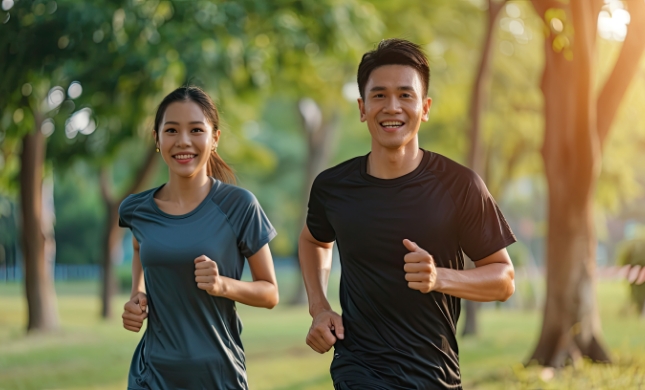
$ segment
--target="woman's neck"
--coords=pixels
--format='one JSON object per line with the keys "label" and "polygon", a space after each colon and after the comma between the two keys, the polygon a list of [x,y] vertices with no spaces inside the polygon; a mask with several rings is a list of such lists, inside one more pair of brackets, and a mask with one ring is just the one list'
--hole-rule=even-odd
{"label": "woman's neck", "polygon": [[201,202],[209,192],[212,185],[212,179],[203,172],[190,177],[183,177],[170,173],[168,183],[158,192],[158,199],[167,202],[175,203],[180,206],[193,204]]}

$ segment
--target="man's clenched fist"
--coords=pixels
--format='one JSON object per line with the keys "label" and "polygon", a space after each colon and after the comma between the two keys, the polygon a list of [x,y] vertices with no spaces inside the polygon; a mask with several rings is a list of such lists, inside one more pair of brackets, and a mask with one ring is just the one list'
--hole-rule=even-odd
{"label": "man's clenched fist", "polygon": [[436,286],[437,272],[433,257],[428,252],[421,248],[415,243],[407,239],[403,239],[403,244],[410,252],[404,256],[405,266],[404,264],[405,278],[408,283],[409,288],[420,291],[424,294],[434,290]]}

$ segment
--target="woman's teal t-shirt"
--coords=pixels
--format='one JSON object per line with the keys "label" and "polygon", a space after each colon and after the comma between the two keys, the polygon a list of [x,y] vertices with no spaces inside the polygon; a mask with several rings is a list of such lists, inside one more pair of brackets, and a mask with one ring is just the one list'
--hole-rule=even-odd
{"label": "woman's teal t-shirt", "polygon": [[237,316],[235,302],[226,298],[212,296],[196,287],[194,258],[205,255],[216,262],[221,275],[240,280],[245,257],[250,257],[277,235],[253,194],[247,190],[212,179],[213,185],[207,197],[192,211],[183,215],[170,215],[160,210],[152,197],[160,187],[126,197],[119,209],[119,226],[130,228],[139,245],[148,301],[148,326],[133,356],[128,381],[128,389],[248,389],[244,352],[241,340],[242,323]]}

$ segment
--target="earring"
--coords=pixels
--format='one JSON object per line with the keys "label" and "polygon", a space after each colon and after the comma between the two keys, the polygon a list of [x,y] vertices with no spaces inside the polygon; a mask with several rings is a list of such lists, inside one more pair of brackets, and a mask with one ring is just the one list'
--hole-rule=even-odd
{"label": "earring", "polygon": [[157,146],[156,151],[158,153],[160,151],[158,147]]}

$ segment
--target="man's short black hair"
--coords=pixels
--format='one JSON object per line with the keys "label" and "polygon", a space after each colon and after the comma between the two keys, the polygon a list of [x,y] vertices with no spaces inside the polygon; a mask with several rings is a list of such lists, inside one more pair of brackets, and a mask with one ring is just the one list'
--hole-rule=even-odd
{"label": "man's short black hair", "polygon": [[358,68],[357,80],[361,98],[365,99],[365,88],[370,75],[376,68],[386,65],[401,65],[410,66],[416,70],[421,78],[423,90],[423,97],[427,96],[430,77],[430,73],[429,64],[427,58],[419,45],[403,39],[392,38],[383,40],[378,44],[377,48],[364,54]]}

